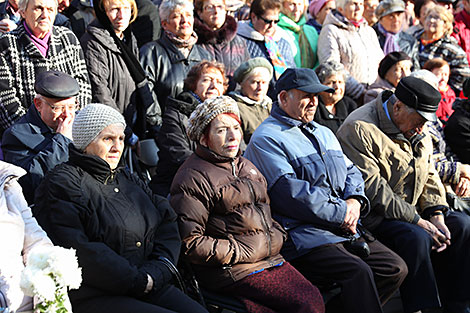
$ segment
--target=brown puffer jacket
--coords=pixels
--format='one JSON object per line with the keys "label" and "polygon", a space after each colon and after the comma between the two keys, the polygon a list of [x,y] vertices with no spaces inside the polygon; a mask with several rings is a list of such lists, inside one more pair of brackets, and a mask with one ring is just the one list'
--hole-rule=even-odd
{"label": "brown puffer jacket", "polygon": [[286,235],[279,224],[272,219],[265,178],[250,161],[242,157],[231,159],[218,156],[205,147],[198,146],[195,152],[178,170],[171,187],[171,204],[177,213],[180,232],[183,242],[183,253],[187,260],[191,263],[201,284],[212,289],[228,286],[254,272],[274,266],[285,260],[279,253]]}

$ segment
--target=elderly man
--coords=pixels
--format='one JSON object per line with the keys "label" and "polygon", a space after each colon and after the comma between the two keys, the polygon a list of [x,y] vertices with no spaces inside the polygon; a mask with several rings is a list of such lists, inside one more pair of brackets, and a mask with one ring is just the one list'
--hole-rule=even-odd
{"label": "elderly man", "polygon": [[57,12],[57,0],[19,0],[19,8],[23,21],[15,30],[4,34],[0,37],[0,79],[0,135],[26,112],[33,101],[35,95],[34,90],[34,85],[37,75],[42,72],[52,69],[67,73],[76,79],[80,86],[80,92],[78,96],[80,105],[85,105],[91,100],[91,89],[82,50],[76,36],[69,30],[62,27],[54,27],[53,23]]}
{"label": "elderly man", "polygon": [[67,74],[53,71],[39,73],[34,87],[37,94],[34,99],[34,103],[22,118],[5,132],[2,139],[2,145],[5,161],[15,164],[25,169],[28,173],[19,180],[28,203],[33,203],[35,190],[42,180],[46,172],[59,164],[68,160],[68,146],[72,141],[71,133],[75,112],[78,108],[76,97],[79,93],[79,86],[76,80]]}
{"label": "elderly man", "polygon": [[[342,288],[341,301],[334,301],[332,305],[338,304],[343,307],[342,312],[382,312],[381,307],[398,288],[406,275],[407,269],[403,261],[393,252],[367,234],[358,230],[359,217],[366,215],[369,209],[369,203],[364,194],[362,177],[359,171],[343,154],[338,141],[333,133],[327,128],[312,121],[318,104],[317,94],[325,91],[332,92],[332,89],[320,83],[314,71],[310,69],[287,69],[277,82],[278,102],[274,104],[271,114],[257,129],[252,137],[245,154],[266,177],[273,215],[288,233],[289,237],[283,248],[282,254],[307,278],[314,284],[322,285],[336,283]],[[370,255],[365,251],[368,242]]]}
{"label": "elderly man", "polygon": [[361,170],[365,181],[365,191],[371,202],[371,212],[363,221],[364,225],[382,241],[400,255],[407,264],[410,273],[400,289],[405,312],[412,312],[423,309],[438,307],[442,298],[446,312],[470,312],[470,286],[470,217],[464,213],[449,211],[447,206],[444,188],[435,169],[432,159],[433,146],[429,134],[423,131],[426,121],[435,121],[440,95],[436,89],[424,81],[414,77],[406,77],[401,79],[394,93],[390,91],[384,91],[373,101],[351,113],[337,133],[339,139],[346,154]]}

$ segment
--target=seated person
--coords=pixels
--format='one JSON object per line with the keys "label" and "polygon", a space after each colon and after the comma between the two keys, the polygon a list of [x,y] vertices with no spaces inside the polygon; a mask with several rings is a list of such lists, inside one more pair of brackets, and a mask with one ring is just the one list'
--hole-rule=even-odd
{"label": "seated person", "polygon": [[451,115],[455,111],[451,108],[456,98],[455,92],[453,90],[448,84],[449,77],[450,73],[450,69],[449,65],[446,61],[441,58],[436,58],[427,61],[423,66],[423,68],[433,73],[437,77],[439,81],[438,90],[441,95],[441,100],[437,109],[436,114],[440,121],[445,125]]}
{"label": "seated person", "polygon": [[59,164],[68,160],[68,146],[72,141],[72,126],[75,116],[75,111],[79,108],[76,97],[79,93],[79,86],[76,80],[68,74],[54,71],[46,71],[38,75],[34,86],[36,93],[34,104],[30,106],[26,114],[17,122],[4,132],[2,140],[2,147],[5,161],[20,166],[28,172],[19,179],[25,197],[29,204],[33,203],[35,191],[47,172]]}
{"label": "seated person", "polygon": [[432,157],[433,149],[430,136],[424,131],[426,122],[438,120],[435,114],[440,100],[440,94],[433,86],[416,77],[404,77],[400,81],[394,93],[386,90],[374,101],[367,104],[350,114],[337,133],[344,152],[360,169],[364,178],[366,193],[371,202],[371,213],[363,220],[364,224],[380,240],[400,255],[407,264],[409,273],[400,290],[404,312],[414,312],[419,310],[444,306],[444,312],[465,312],[470,310],[470,274],[467,270],[470,266],[470,217],[464,213],[449,210],[444,187],[436,172]]}
{"label": "seated person", "polygon": [[223,64],[213,61],[202,61],[191,68],[184,82],[184,91],[174,98],[170,97],[167,102],[167,107],[163,117],[163,123],[161,128],[157,137],[157,142],[159,149],[156,173],[152,178],[150,185],[153,191],[158,194],[165,197],[169,194],[171,183],[178,169],[185,160],[192,154],[195,149],[195,143],[188,138],[187,131],[187,123],[191,114],[198,105],[207,99],[223,95],[227,88],[227,81]]}
{"label": "seated person", "polygon": [[236,71],[234,75],[234,79],[239,85],[241,89],[228,93],[237,103],[239,108],[244,142],[248,143],[255,129],[268,117],[271,110],[272,102],[271,98],[267,96],[270,81],[273,74],[273,68],[268,60],[258,57],[249,60],[241,65]]}
{"label": "seated person", "polygon": [[26,264],[29,253],[38,247],[51,246],[52,244],[46,234],[38,224],[26,202],[22,194],[22,190],[18,182],[18,178],[26,174],[24,170],[16,166],[0,161],[0,250],[2,251],[0,261],[0,312],[20,312],[33,310],[33,299],[25,295],[20,288],[20,284],[22,271]]}
{"label": "seated person", "polygon": [[152,194],[149,188],[126,168],[120,166],[124,143],[125,119],[119,112],[105,104],[90,104],[78,113],[73,124],[73,143],[70,147],[70,160],[54,168],[45,178],[36,193],[34,213],[41,225],[55,244],[68,248],[76,249],[83,280],[80,288],[69,292],[74,313],[131,312],[148,313],[173,311],[190,313],[207,311],[171,284],[173,264],[177,263],[181,245],[176,222],[176,215],[166,199]]}
{"label": "seated person", "polygon": [[367,103],[375,99],[381,92],[385,90],[389,90],[394,91],[398,83],[402,77],[408,76],[411,72],[412,63],[410,57],[406,53],[397,51],[387,54],[382,60],[379,65],[378,72],[378,76],[375,82],[371,85],[369,87],[364,97],[364,103]]}
{"label": "seated person", "polygon": [[196,151],[179,169],[171,187],[171,205],[177,212],[180,232],[183,242],[183,255],[191,263],[202,285],[208,288],[226,293],[241,299],[249,312],[324,312],[324,305],[319,291],[289,264],[279,253],[285,238],[285,233],[279,224],[272,219],[264,176],[256,169],[252,163],[240,155],[240,144],[242,137],[239,112],[236,102],[229,97],[223,96],[207,100],[196,108],[189,120],[188,135],[197,145]]}
{"label": "seated person", "polygon": [[345,119],[351,112],[357,108],[356,102],[352,99],[345,95],[345,89],[346,73],[342,65],[333,61],[330,61],[322,64],[315,70],[321,84],[334,89],[332,93],[326,91],[319,93],[318,104],[314,117],[314,121],[329,128],[334,134]]}
{"label": "seated person", "polygon": [[[278,102],[274,103],[271,115],[257,129],[253,135],[245,153],[266,178],[274,217],[289,234],[288,239],[282,248],[282,255],[308,279],[314,284],[326,285],[336,283],[341,287],[341,294],[327,304],[338,308],[338,312],[362,313],[373,312],[382,312],[382,306],[396,291],[407,274],[406,266],[399,256],[368,235],[358,230],[359,218],[366,216],[369,209],[369,203],[364,193],[364,182],[360,172],[343,154],[338,141],[330,129],[313,122],[315,111],[318,104],[317,95],[321,92],[334,92],[334,89],[320,83],[314,71],[310,69],[288,69],[277,82]],[[356,251],[349,248],[358,246],[362,249]],[[366,240],[371,254],[367,256]]]}

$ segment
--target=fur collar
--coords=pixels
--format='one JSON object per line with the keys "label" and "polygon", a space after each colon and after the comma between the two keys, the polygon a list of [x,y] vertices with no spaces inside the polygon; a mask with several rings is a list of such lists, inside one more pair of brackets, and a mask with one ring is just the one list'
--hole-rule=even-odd
{"label": "fur collar", "polygon": [[226,20],[223,26],[219,29],[215,31],[210,30],[208,26],[202,22],[202,20],[195,16],[194,28],[199,38],[198,44],[218,44],[227,43],[233,40],[237,32],[237,23],[235,19],[231,16],[227,15]]}

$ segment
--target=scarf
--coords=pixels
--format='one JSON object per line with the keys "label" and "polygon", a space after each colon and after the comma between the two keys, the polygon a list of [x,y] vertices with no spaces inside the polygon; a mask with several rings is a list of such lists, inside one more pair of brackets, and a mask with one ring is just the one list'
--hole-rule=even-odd
{"label": "scarf", "polygon": [[297,34],[298,34],[299,53],[301,57],[301,68],[313,68],[316,63],[316,54],[313,49],[304,30],[304,25],[306,24],[306,20],[303,15],[297,23],[295,22],[287,16],[281,13],[280,18],[279,26],[287,29]]}
{"label": "scarf", "polygon": [[378,23],[378,29],[385,37],[385,42],[383,48],[384,55],[386,55],[392,52],[396,51],[400,51],[400,47],[397,43],[397,33],[394,33],[386,31],[380,23]]}
{"label": "scarf", "polygon": [[41,39],[33,35],[31,31],[27,25],[25,21],[23,21],[23,24],[26,31],[28,35],[31,39],[42,55],[46,58],[49,46],[49,42],[51,35],[51,31],[48,32],[43,39]]}
{"label": "scarf", "polygon": [[360,28],[361,24],[363,24],[365,20],[363,17],[362,17],[360,21],[357,21],[347,20],[352,24],[357,28]]}
{"label": "scarf", "polygon": [[182,52],[185,57],[188,57],[190,52],[192,48],[196,43],[197,42],[198,38],[197,34],[193,31],[190,38],[187,40],[182,39],[174,34],[168,31],[164,31],[164,33],[171,42]]}

